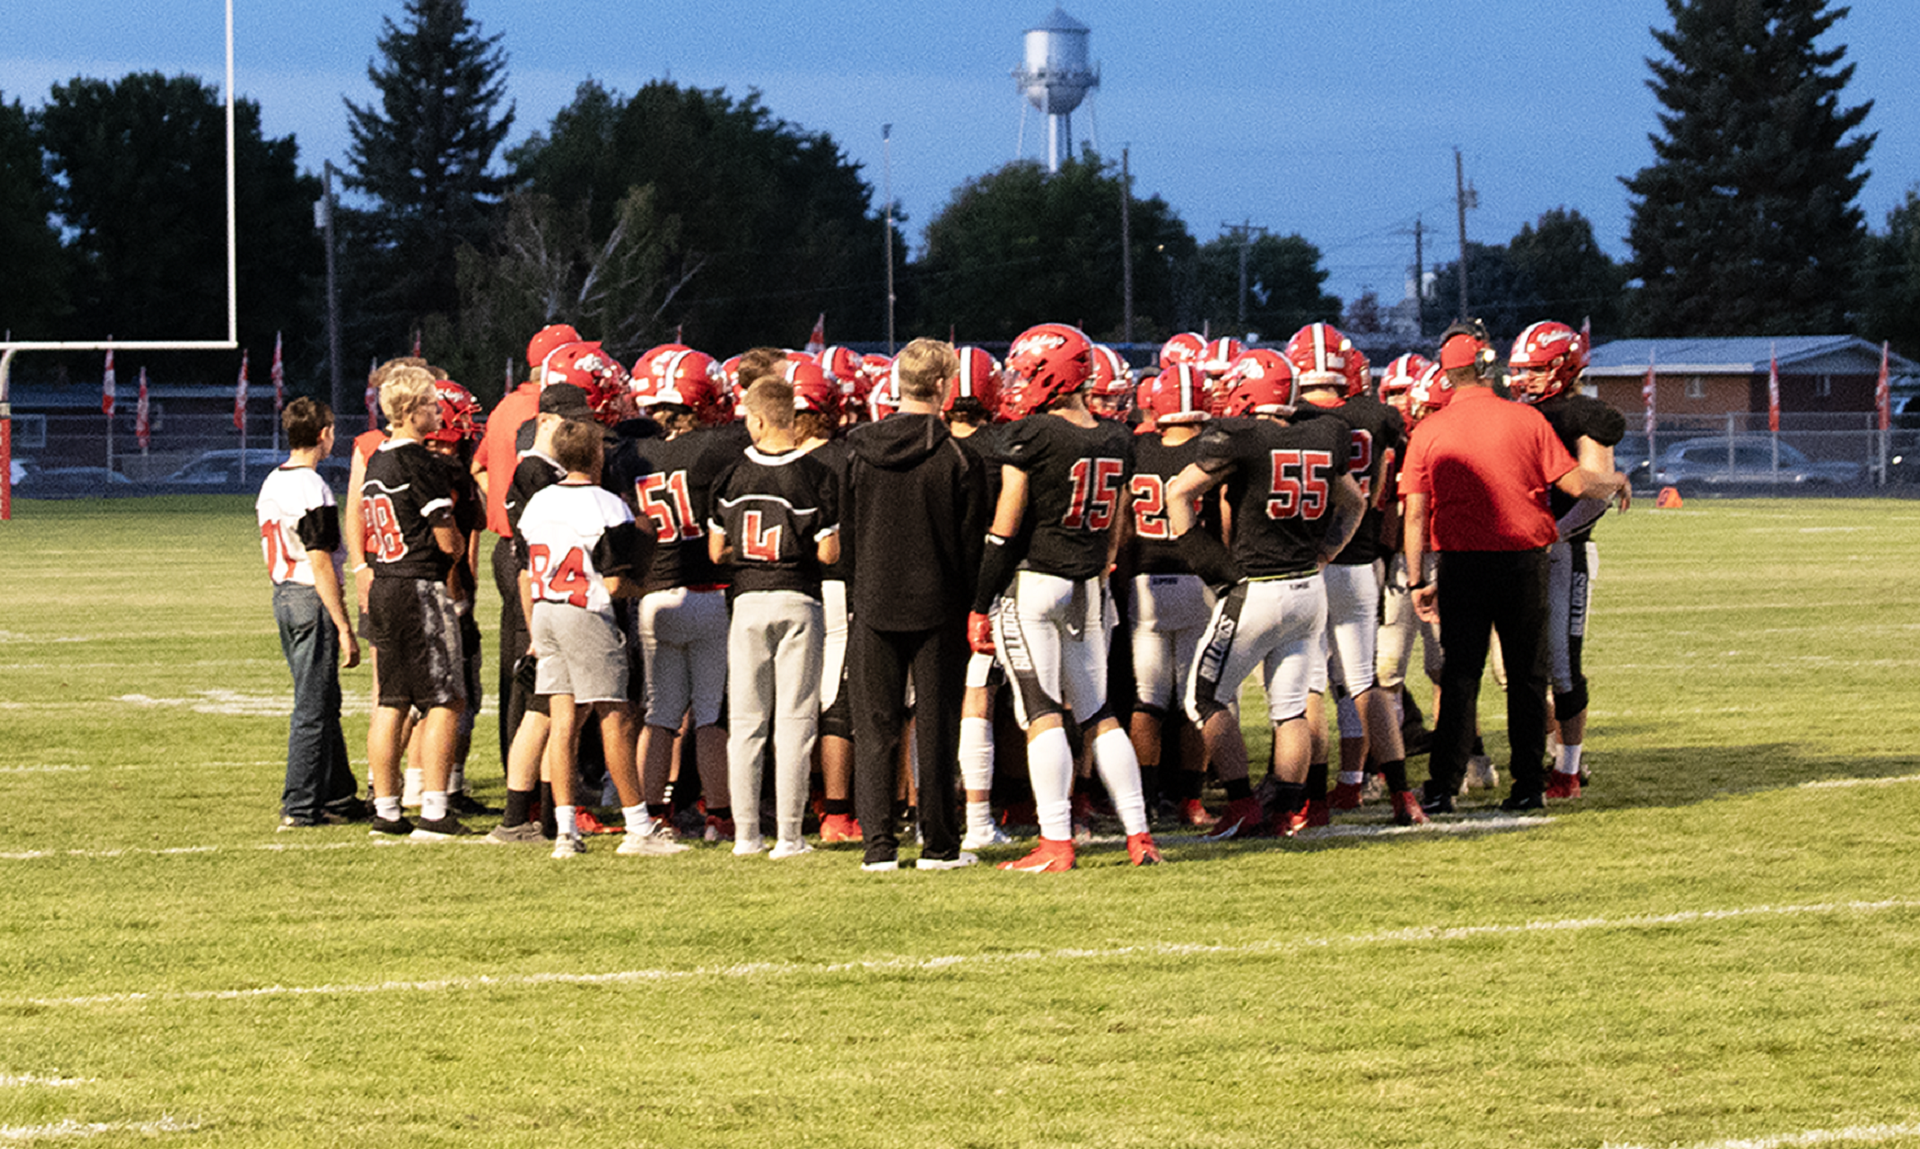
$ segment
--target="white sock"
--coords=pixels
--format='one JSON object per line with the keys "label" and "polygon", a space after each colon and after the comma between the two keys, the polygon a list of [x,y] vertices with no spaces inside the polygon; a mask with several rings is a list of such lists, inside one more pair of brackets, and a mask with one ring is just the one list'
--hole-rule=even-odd
{"label": "white sock", "polygon": [[446,790],[428,791],[423,790],[421,796],[421,814],[423,819],[431,821],[446,818],[448,811],[448,799]]}
{"label": "white sock", "polygon": [[966,801],[966,823],[969,831],[990,831],[993,827],[992,809],[990,801]]}
{"label": "white sock", "polygon": [[577,830],[575,816],[576,809],[575,805],[555,805],[555,817],[558,837],[562,838],[577,835]]}
{"label": "white sock", "polygon": [[1147,833],[1149,827],[1137,755],[1126,732],[1116,726],[1097,736],[1093,743],[1092,752],[1096,768],[1127,834]]}
{"label": "white sock", "polygon": [[1582,753],[1582,744],[1563,744],[1560,748],[1560,753],[1556,768],[1559,773],[1570,775],[1577,775],[1580,770],[1580,761]]}
{"label": "white sock", "polygon": [[628,835],[644,835],[651,829],[649,817],[645,803],[635,806],[621,807],[626,831]]}
{"label": "white sock", "polygon": [[994,748],[991,719],[963,717],[960,724],[958,757],[963,786],[966,790],[983,791],[991,789],[994,769]]}
{"label": "white sock", "polygon": [[1070,743],[1063,728],[1055,727],[1032,737],[1027,746],[1029,771],[1042,838],[1072,840],[1071,802],[1070,796],[1073,778],[1073,761]]}
{"label": "white sock", "polygon": [[1337,783],[1344,785],[1363,785],[1365,780],[1365,771],[1339,771],[1337,777]]}
{"label": "white sock", "polygon": [[465,793],[467,789],[463,766],[457,764],[451,770],[447,789],[448,793]]}
{"label": "white sock", "polygon": [[397,796],[376,796],[375,803],[376,816],[385,821],[397,821],[402,815],[401,799]]}

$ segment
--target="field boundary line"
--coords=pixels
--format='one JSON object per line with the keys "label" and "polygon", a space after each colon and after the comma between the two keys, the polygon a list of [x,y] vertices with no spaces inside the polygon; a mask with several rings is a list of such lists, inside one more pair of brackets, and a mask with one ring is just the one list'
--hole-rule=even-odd
{"label": "field boundary line", "polygon": [[1797,1146],[1810,1146],[1852,1142],[1876,1143],[1892,1139],[1920,1136],[1920,1124],[1906,1123],[1855,1126],[1832,1130],[1814,1130],[1749,1139],[1733,1139],[1711,1142],[1701,1142],[1686,1146],[1674,1143],[1658,1146],[1610,1142],[1603,1143],[1602,1149],[1790,1149]]}
{"label": "field boundary line", "polygon": [[70,1008],[109,1005],[367,995],[498,989],[760,979],[869,973],[919,972],[1108,960],[1254,956],[1301,951],[1608,929],[1635,930],[1773,916],[1861,914],[1920,909],[1920,900],[1893,899],[1878,901],[1768,905],[1610,918],[1598,917],[1462,926],[1415,926],[1355,935],[1264,940],[1240,944],[1156,943],[1103,948],[1064,948],[970,955],[907,956],[818,963],[762,962],[678,969],[662,968],[594,973],[546,972],[511,975],[473,975],[411,981],[300,986],[277,985],[225,990],[139,991],[65,997],[0,998],[0,1007]]}
{"label": "field boundary line", "polygon": [[45,1087],[65,1087],[96,1083],[96,1079],[55,1077],[31,1074],[16,1074],[0,1072],[0,1088]]}
{"label": "field boundary line", "polygon": [[1796,789],[1807,790],[1834,789],[1865,787],[1877,787],[1920,782],[1920,773],[1888,777],[1848,778],[1806,781],[1797,785]]}
{"label": "field boundary line", "polygon": [[32,1126],[0,1126],[0,1143],[25,1143],[49,1140],[89,1138],[111,1134],[136,1133],[145,1136],[168,1133],[191,1132],[202,1128],[199,1124],[178,1121],[170,1117],[163,1117],[155,1121],[141,1122],[84,1123],[68,1119],[55,1123]]}

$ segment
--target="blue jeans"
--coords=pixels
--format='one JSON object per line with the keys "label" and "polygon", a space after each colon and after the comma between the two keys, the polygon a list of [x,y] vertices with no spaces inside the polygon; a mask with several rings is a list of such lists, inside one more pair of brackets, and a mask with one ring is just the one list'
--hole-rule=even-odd
{"label": "blue jeans", "polygon": [[341,696],[338,673],[339,637],[314,587],[288,582],[275,586],[272,599],[282,647],[294,681],[294,707],[289,730],[287,763],[282,802],[282,815],[303,823],[317,822],[326,810],[341,812],[357,797],[358,784],[350,768],[340,722]]}

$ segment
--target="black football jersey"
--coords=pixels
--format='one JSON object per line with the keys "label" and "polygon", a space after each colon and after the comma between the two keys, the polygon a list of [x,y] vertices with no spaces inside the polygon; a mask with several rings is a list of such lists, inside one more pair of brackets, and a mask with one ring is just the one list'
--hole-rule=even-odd
{"label": "black football jersey", "polygon": [[1265,418],[1214,420],[1198,441],[1197,462],[1210,473],[1232,472],[1225,482],[1232,521],[1231,555],[1249,579],[1301,572],[1314,567],[1332,517],[1334,483],[1347,472],[1351,438],[1346,424],[1337,418],[1311,417],[1289,425]]}
{"label": "black football jersey", "polygon": [[705,525],[710,517],[712,483],[734,459],[743,445],[730,428],[699,428],[669,439],[623,440],[613,462],[623,498],[629,498],[644,532],[651,532],[655,544],[642,587],[643,594],[685,586],[708,586],[724,582],[724,576],[709,559]]}
{"label": "black football jersey", "polygon": [[817,557],[817,542],[838,530],[838,479],[821,459],[794,451],[770,455],[750,447],[718,477],[713,487],[710,529],[723,530],[732,550],[732,588],[735,593],[788,590],[819,597],[822,572]]}
{"label": "black football jersey", "polygon": [[429,519],[440,514],[453,514],[455,494],[453,468],[415,439],[388,439],[368,458],[362,487],[363,515],[368,542],[367,558],[376,576],[444,579],[455,559],[438,548]]}
{"label": "black football jersey", "polygon": [[[1200,441],[1198,436],[1172,447],[1165,445],[1156,433],[1137,436],[1134,442],[1135,469],[1128,487],[1134,539],[1132,568],[1137,574],[1183,574],[1192,572],[1181,555],[1167,516],[1166,488],[1179,473],[1196,459]],[[1213,499],[1202,499],[1202,507],[1214,506]],[[1216,517],[1203,513],[1202,519]]]}
{"label": "black football jersey", "polygon": [[1123,423],[1097,418],[1094,426],[1086,429],[1056,414],[1041,413],[1006,426],[996,447],[1001,462],[1028,473],[1028,503],[1017,545],[1024,556],[1023,568],[1074,580],[1104,575],[1107,567],[1111,528],[1126,511],[1125,496],[1132,470],[1133,436]]}
{"label": "black football jersey", "polygon": [[1348,425],[1350,432],[1349,474],[1353,476],[1367,504],[1367,509],[1351,541],[1334,561],[1343,565],[1368,565],[1388,552],[1381,542],[1381,521],[1384,512],[1373,508],[1374,493],[1385,476],[1375,476],[1380,460],[1391,449],[1397,458],[1405,453],[1406,434],[1403,417],[1391,407],[1367,396],[1348,398],[1342,406],[1331,408],[1301,407],[1301,415],[1316,414],[1335,417]]}
{"label": "black football jersey", "polygon": [[[1578,440],[1584,436],[1607,448],[1617,446],[1626,433],[1625,416],[1610,405],[1596,398],[1573,392],[1565,392],[1536,405],[1536,409],[1544,416],[1570,454],[1579,459]],[[1554,487],[1549,487],[1551,513],[1558,519],[1571,510],[1577,500]],[[1592,531],[1590,526],[1574,535],[1573,540],[1583,539]]]}
{"label": "black football jersey", "polygon": [[[844,483],[849,461],[847,442],[844,437],[835,437],[813,449],[809,454],[829,470],[833,476],[837,500]],[[843,545],[840,561],[821,567],[822,580],[845,582],[847,578],[848,551]]]}

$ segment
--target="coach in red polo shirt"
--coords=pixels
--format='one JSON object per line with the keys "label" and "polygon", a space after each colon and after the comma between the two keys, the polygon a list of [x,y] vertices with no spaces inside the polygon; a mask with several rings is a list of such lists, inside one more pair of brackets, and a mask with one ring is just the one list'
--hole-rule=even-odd
{"label": "coach in red polo shirt", "polygon": [[1551,486],[1577,498],[1609,499],[1626,487],[1625,476],[1584,472],[1536,409],[1497,396],[1492,387],[1495,358],[1484,324],[1472,319],[1443,332],[1439,358],[1453,395],[1445,407],[1421,421],[1411,436],[1399,486],[1405,501],[1405,550],[1408,571],[1421,571],[1428,546],[1439,553],[1437,584],[1411,583],[1415,611],[1430,623],[1437,611],[1445,660],[1424,805],[1429,812],[1451,812],[1473,742],[1479,688],[1493,631],[1499,635],[1508,678],[1507,701],[1513,789],[1501,807],[1509,812],[1543,808],[1547,691],[1548,547],[1558,536],[1547,493]]}

